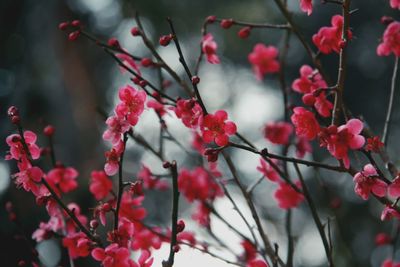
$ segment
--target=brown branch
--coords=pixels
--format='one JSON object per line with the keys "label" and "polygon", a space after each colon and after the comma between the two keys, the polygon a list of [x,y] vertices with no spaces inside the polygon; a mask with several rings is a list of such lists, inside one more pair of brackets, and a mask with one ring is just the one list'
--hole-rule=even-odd
{"label": "brown branch", "polygon": [[319,217],[315,206],[307,187],[304,181],[304,179],[300,170],[297,163],[294,163],[294,166],[299,177],[299,179],[302,185],[303,193],[307,201],[311,211],[311,213],[320,235],[324,246],[325,251],[329,264],[330,267],[334,267],[334,264],[330,247],[322,224]]}
{"label": "brown branch", "polygon": [[118,179],[118,184],[117,201],[116,208],[114,214],[114,230],[117,230],[118,228],[119,216],[120,206],[124,189],[123,174],[123,162],[124,154],[126,149],[126,145],[128,138],[128,132],[125,132],[123,136],[123,143],[124,147],[121,153],[119,162]]}
{"label": "brown branch", "polygon": [[385,145],[386,146],[388,142],[388,138],[389,134],[390,126],[392,115],[394,104],[393,106],[394,101],[394,97],[396,84],[396,80],[397,76],[399,59],[400,58],[396,57],[395,60],[391,83],[391,89],[387,112],[382,136],[382,141]]}
{"label": "brown branch", "polygon": [[332,125],[339,125],[341,112],[343,108],[343,99],[344,87],[346,72],[347,50],[348,43],[349,39],[348,36],[350,16],[350,6],[351,0],[344,0],[343,4],[342,13],[343,18],[342,37],[342,41],[344,44],[340,51],[339,67],[338,72],[338,76],[336,86],[337,84],[337,90],[335,96],[334,107],[332,111]]}
{"label": "brown branch", "polygon": [[172,181],[173,187],[173,203],[171,216],[172,234],[171,232],[170,250],[168,260],[162,262],[163,267],[172,267],[174,263],[175,248],[177,244],[177,237],[178,231],[177,226],[178,218],[179,196],[180,194],[178,190],[178,176],[177,165],[176,161],[172,161],[170,166],[171,170]]}
{"label": "brown branch", "polygon": [[[173,22],[172,22],[171,18],[167,18],[167,20],[171,29],[172,35],[173,35],[173,39],[179,55],[179,60],[182,65],[184,68],[187,75],[189,79],[190,79],[194,78],[186,62],[182,51],[180,45],[178,37],[174,28]],[[201,97],[196,83],[192,83],[193,87],[197,100],[203,111],[204,115],[208,114],[207,110],[203,102]]]}

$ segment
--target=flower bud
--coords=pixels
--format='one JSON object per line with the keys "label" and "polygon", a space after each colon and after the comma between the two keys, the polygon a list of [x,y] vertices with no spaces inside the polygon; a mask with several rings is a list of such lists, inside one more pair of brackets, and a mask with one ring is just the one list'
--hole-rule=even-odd
{"label": "flower bud", "polygon": [[61,22],[58,26],[59,30],[63,31],[67,29],[66,28],[71,24],[68,22]]}
{"label": "flower bud", "polygon": [[216,20],[216,16],[215,15],[211,15],[206,18],[206,22],[212,24],[210,23],[214,23]]}
{"label": "flower bud", "polygon": [[221,27],[225,29],[226,29],[230,28],[233,24],[234,23],[233,19],[223,19],[220,24]]}
{"label": "flower bud", "polygon": [[54,134],[55,130],[54,126],[50,125],[47,125],[44,129],[43,131],[44,135],[48,136],[52,136]]}
{"label": "flower bud", "polygon": [[152,65],[153,63],[151,59],[149,58],[143,58],[141,61],[142,66],[144,67],[148,67]]}
{"label": "flower bud", "polygon": [[191,81],[193,85],[197,85],[200,81],[200,78],[197,76],[192,76]]}
{"label": "flower bud", "polygon": [[131,30],[132,37],[133,36],[139,36],[141,34],[139,28],[137,27],[133,27]]}
{"label": "flower bud", "polygon": [[159,40],[159,44],[162,46],[167,46],[173,38],[173,35],[171,34],[167,35],[165,35],[161,36]]}
{"label": "flower bud", "polygon": [[183,220],[179,220],[177,224],[177,232],[179,233],[183,231],[184,231],[185,227],[185,222]]}
{"label": "flower bud", "polygon": [[92,229],[96,229],[99,225],[99,222],[96,220],[91,220],[90,222],[90,226]]}
{"label": "flower bud", "polygon": [[316,100],[315,96],[311,93],[307,93],[309,94],[305,94],[302,98],[303,103],[308,106],[313,106]]}
{"label": "flower bud", "polygon": [[75,20],[71,22],[71,25],[74,27],[80,27],[81,25],[81,24],[79,20]]}
{"label": "flower bud", "polygon": [[75,31],[71,32],[68,36],[68,40],[70,41],[74,41],[79,37],[80,33],[80,31]]}
{"label": "flower bud", "polygon": [[238,35],[240,38],[245,39],[250,35],[251,31],[251,27],[243,27],[245,28],[240,29],[238,33]]}

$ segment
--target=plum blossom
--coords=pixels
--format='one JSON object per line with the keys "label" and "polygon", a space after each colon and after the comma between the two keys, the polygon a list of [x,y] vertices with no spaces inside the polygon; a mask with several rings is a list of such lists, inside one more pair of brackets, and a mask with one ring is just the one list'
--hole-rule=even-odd
{"label": "plum blossom", "polygon": [[390,0],[390,6],[394,9],[400,9],[400,0]]}
{"label": "plum blossom", "polygon": [[77,170],[72,167],[57,166],[57,167],[49,171],[46,177],[46,180],[49,184],[57,186],[62,192],[66,193],[71,191],[77,188],[78,186],[78,182],[77,184],[76,178],[78,174]]}
{"label": "plum blossom", "polygon": [[200,201],[212,200],[219,196],[223,194],[222,190],[218,184],[214,179],[205,169],[201,167],[197,167],[192,171],[182,168],[180,172],[178,178],[178,187],[181,193],[191,202],[195,200],[202,200]]}
{"label": "plum blossom", "polygon": [[214,38],[212,34],[211,33],[207,33],[207,34],[203,36],[202,42],[201,44],[202,48],[202,52],[206,55],[207,59],[208,62],[212,64],[218,64],[220,63],[220,59],[219,58],[216,54],[217,46],[218,48],[216,41],[215,43]]}
{"label": "plum blossom", "polygon": [[109,176],[112,176],[116,174],[118,170],[120,157],[125,148],[124,142],[120,141],[112,147],[110,151],[105,152],[106,162],[104,168],[105,173]]}
{"label": "plum blossom", "polygon": [[312,151],[312,147],[310,143],[306,138],[302,137],[298,137],[295,144],[296,150],[296,155],[298,158],[302,158],[304,157],[306,153],[311,153]]}
{"label": "plum blossom", "polygon": [[248,61],[252,64],[255,75],[258,80],[262,80],[265,74],[270,73],[275,73],[279,71],[280,67],[278,59],[277,60],[278,54],[278,49],[273,46],[267,46],[263,44],[259,43],[254,46],[254,47],[252,52],[248,55]]}
{"label": "plum blossom", "polygon": [[128,122],[124,119],[122,119],[116,116],[111,116],[106,120],[107,128],[105,132],[103,134],[103,139],[107,141],[109,141],[113,144],[117,144],[121,139],[123,134],[129,130],[130,126]]}
{"label": "plum blossom", "polygon": [[269,267],[269,266],[264,260],[258,259],[254,259],[250,261],[249,261],[246,266],[247,267]]}
{"label": "plum blossom", "polygon": [[184,99],[179,99],[176,104],[176,108],[174,108],[175,113],[177,117],[181,119],[184,125],[189,128],[196,128],[198,125],[200,121],[203,114],[202,110],[199,104],[194,99],[182,100]]}
{"label": "plum blossom", "polygon": [[108,195],[112,189],[113,183],[112,185],[112,181],[109,178],[104,171],[92,171],[91,174],[90,184],[89,189],[96,199],[96,200],[100,200],[103,199],[108,196]]}
{"label": "plum blossom", "polygon": [[119,245],[115,243],[112,243],[104,249],[98,247],[92,250],[91,254],[94,259],[102,262],[102,266],[107,267],[132,267],[134,263],[130,258],[130,253],[128,249],[123,247],[119,247]]}
{"label": "plum blossom", "polygon": [[91,242],[82,231],[77,233],[74,233],[70,234],[62,239],[62,242],[63,246],[67,248],[70,255],[72,259],[75,259],[79,257],[85,257],[89,255],[90,254],[91,246]]}
{"label": "plum blossom", "polygon": [[346,124],[339,127],[333,126],[328,127],[323,129],[320,134],[320,146],[326,146],[329,152],[338,160],[342,160],[346,168],[349,168],[350,162],[348,156],[348,150],[350,149],[354,150],[359,149],[363,146],[365,142],[365,138],[360,134],[363,128],[363,124],[360,120],[356,119],[350,119]]}
{"label": "plum blossom", "polygon": [[[341,15],[336,15],[332,17],[331,22],[332,26],[330,27],[326,26],[321,28],[317,33],[313,35],[312,39],[314,43],[322,53],[327,54],[331,53],[333,51],[339,53],[341,49],[342,38],[343,18]],[[349,39],[353,38],[350,29],[347,34]]]}
{"label": "plum blossom", "polygon": [[381,219],[382,221],[389,220],[393,218],[396,218],[400,220],[400,213],[395,209],[391,206],[390,205],[386,205],[381,214]]}
{"label": "plum blossom", "polygon": [[[278,202],[278,206],[282,209],[288,209],[296,207],[304,200],[304,196],[300,193],[296,192],[291,185],[285,182],[280,182],[279,185],[274,194],[274,199]],[[296,181],[296,185],[299,189],[300,187],[300,183]]]}
{"label": "plum blossom", "polygon": [[386,259],[382,264],[381,267],[400,267],[400,263],[395,263],[394,261],[390,259]]}
{"label": "plum blossom", "polygon": [[[280,180],[280,176],[276,170],[266,161],[262,158],[260,158],[260,164],[261,165],[257,166],[257,170],[260,172],[267,178],[271,181],[274,182],[276,182]],[[272,160],[273,161],[276,163],[276,161]]]}
{"label": "plum blossom", "polygon": [[143,182],[143,184],[144,188],[149,189],[154,189],[163,190],[168,189],[169,185],[168,185],[167,181],[154,177],[149,167],[143,164],[141,169],[137,175],[137,178]]}
{"label": "plum blossom", "polygon": [[300,69],[300,77],[293,81],[292,85],[292,89],[297,92],[304,94],[311,93],[320,88],[326,88],[327,86],[326,82],[324,80],[318,70],[314,70],[308,65],[303,65]]}
{"label": "plum blossom", "polygon": [[237,130],[235,123],[231,121],[227,121],[228,115],[226,111],[222,110],[218,110],[213,114],[209,114],[204,117],[202,133],[204,142],[209,143],[213,141],[219,146],[226,146],[229,142],[229,136],[235,134]]}
{"label": "plum blossom", "polygon": [[375,168],[372,164],[368,164],[364,166],[363,171],[356,173],[353,179],[355,183],[355,193],[357,194],[365,200],[367,200],[371,192],[375,195],[381,197],[385,196],[386,192],[387,184],[378,178],[378,174]]}
{"label": "plum blossom", "polygon": [[300,7],[303,12],[306,12],[308,16],[310,16],[312,12],[313,7],[312,0],[300,0]]}
{"label": "plum blossom", "polygon": [[264,137],[272,143],[275,144],[285,145],[289,143],[289,139],[291,134],[293,130],[293,126],[289,123],[285,122],[269,122],[271,123],[267,123],[264,129]]}
{"label": "plum blossom", "polygon": [[24,170],[13,175],[14,176],[17,187],[21,187],[28,192],[31,191],[33,194],[38,195],[40,191],[40,187],[39,183],[40,183],[43,176],[44,175],[42,170],[38,167],[31,167]]}
{"label": "plum blossom", "polygon": [[302,107],[295,107],[293,110],[294,114],[290,117],[292,122],[295,126],[296,135],[300,137],[306,138],[307,140],[311,140],[315,138],[318,134],[320,129],[320,127],[313,113]]}
{"label": "plum blossom", "polygon": [[396,21],[394,21],[388,25],[383,35],[382,42],[377,48],[377,54],[380,56],[387,56],[393,53],[396,57],[400,57],[400,22]]}
{"label": "plum blossom", "polygon": [[388,187],[388,193],[390,197],[396,198],[400,197],[400,176],[398,175],[392,182]]}
{"label": "plum blossom", "polygon": [[192,215],[192,219],[195,221],[200,225],[204,227],[209,227],[210,225],[210,210],[203,202],[199,202],[197,206],[196,207],[195,211]]}
{"label": "plum blossom", "polygon": [[119,90],[119,98],[121,102],[116,106],[115,111],[118,117],[123,120],[126,119],[132,127],[137,124],[139,117],[144,110],[144,106],[146,98],[146,93],[141,90],[137,90],[129,85],[127,85]]}
{"label": "plum blossom", "polygon": [[[4,158],[7,160],[15,159],[16,160],[20,160],[28,157],[22,142],[21,137],[19,134],[12,134],[6,138],[6,143],[9,145],[10,149],[9,154]],[[40,151],[39,147],[35,144],[37,138],[36,134],[31,131],[24,131],[23,135],[28,149],[32,159],[38,159],[40,156]]]}

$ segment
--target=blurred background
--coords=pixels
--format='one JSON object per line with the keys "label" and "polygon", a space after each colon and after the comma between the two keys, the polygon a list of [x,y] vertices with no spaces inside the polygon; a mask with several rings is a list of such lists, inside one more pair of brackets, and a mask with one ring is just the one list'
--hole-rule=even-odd
{"label": "blurred background", "polygon": [[[57,27],[61,21],[80,19],[86,30],[104,41],[113,36],[130,52],[139,56],[151,56],[139,39],[131,36],[130,29],[135,26],[134,15],[138,10],[148,34],[156,44],[160,35],[170,33],[165,19],[168,15],[173,19],[187,60],[192,68],[199,54],[200,30],[205,17],[209,15],[252,22],[286,23],[272,0],[175,1],[171,0],[80,0],[58,1],[34,0],[0,0],[0,141],[15,130],[5,115],[10,104],[19,107],[24,127],[39,133],[39,145],[46,146],[46,140],[41,133],[44,126],[50,122],[56,127],[55,148],[57,159],[79,171],[80,189],[66,197],[66,201],[78,202],[88,215],[95,202],[87,190],[91,170],[103,168],[104,153],[108,148],[101,137],[105,124],[96,109],[100,108],[110,113],[117,100],[117,89],[129,82],[129,76],[121,73],[113,60],[101,49],[85,38],[72,42]],[[218,54],[223,62],[219,66],[203,62],[200,72],[201,82],[201,93],[209,110],[226,109],[241,133],[260,147],[268,146],[272,151],[281,152],[279,147],[274,147],[263,138],[262,129],[266,122],[283,119],[283,101],[277,77],[270,75],[262,82],[257,82],[246,58],[256,43],[272,44],[281,48],[283,31],[254,29],[245,41],[237,37],[238,26],[224,31],[216,24],[209,28],[218,43]],[[303,171],[323,221],[332,220],[334,249],[337,266],[379,266],[384,259],[393,255],[400,261],[400,255],[389,246],[375,247],[374,236],[381,231],[391,234],[397,226],[393,221],[381,222],[379,218],[382,206],[373,199],[366,203],[354,194],[352,178],[341,174],[304,168]],[[362,116],[377,135],[381,134],[388,101],[394,57],[377,57],[375,50],[385,28],[379,21],[383,14],[399,18],[399,12],[390,8],[388,0],[353,0],[351,22],[354,37],[349,48],[348,72],[345,94],[345,102],[356,116]],[[8,146],[2,140],[0,162],[0,252],[1,266],[15,266],[18,259],[30,257],[30,245],[37,248],[44,266],[56,266],[66,258],[58,240],[54,239],[37,244],[14,239],[21,229],[28,238],[41,222],[49,220],[43,208],[37,208],[33,197],[15,188],[9,176],[17,170],[15,164],[3,161]],[[323,246],[307,206],[304,204],[294,210],[295,266],[327,266]],[[276,186],[264,180],[256,189],[255,198],[260,213],[265,220],[266,231],[273,241],[278,243],[284,259],[286,252],[286,236],[284,226],[285,212],[279,209],[271,196]],[[294,18],[309,41],[321,26],[330,25],[331,16],[341,12],[338,6],[314,1],[314,12],[309,18],[299,10],[299,0],[288,0],[289,8],[294,14]],[[145,202],[149,214],[146,220],[151,225],[168,226],[171,194],[167,192],[148,192]],[[134,177],[142,163],[152,166],[154,172],[162,171],[161,162],[131,141],[126,160],[125,177]],[[288,55],[286,80],[289,86],[298,75],[299,66],[311,63],[300,43],[292,36]],[[241,151],[233,151],[232,156],[245,183],[249,184],[260,176],[256,169],[259,158]],[[176,266],[230,266],[225,263],[189,249],[185,249],[176,256]],[[154,144],[158,139],[158,118],[152,110],[147,109],[136,129]],[[173,115],[165,117],[172,134],[190,149],[191,135]],[[389,149],[389,154],[398,162],[400,108],[395,107]],[[157,48],[162,57],[184,78],[184,72],[179,63],[174,45]],[[240,240],[216,220],[212,218],[212,226],[220,236],[231,243],[234,251],[241,253]],[[216,206],[234,225],[243,225],[227,200],[217,200]],[[167,146],[168,155],[189,168],[194,165],[175,144],[169,142]],[[332,54],[321,59],[330,76],[335,80],[337,73],[338,55]],[[21,227],[9,222],[3,206],[8,200],[14,203]],[[336,164],[326,152],[314,144],[314,154],[307,157],[320,161]],[[229,187],[244,213],[250,215],[235,187]],[[155,254],[155,267],[169,254],[167,246]],[[181,217],[189,218],[193,208],[182,200]],[[197,232],[199,240],[207,240],[207,235],[190,222],[187,229]],[[334,212],[329,207],[329,202],[336,197],[342,199],[342,206]],[[77,260],[77,266],[98,266],[93,260]],[[359,168],[364,165],[364,158],[357,158],[354,165]],[[299,95],[291,93],[291,103],[299,103]],[[51,162],[42,159],[41,166],[48,171]],[[151,80],[157,78],[153,70],[144,73]],[[327,185],[328,194],[321,187],[321,183]],[[394,102],[399,104],[399,92]]]}

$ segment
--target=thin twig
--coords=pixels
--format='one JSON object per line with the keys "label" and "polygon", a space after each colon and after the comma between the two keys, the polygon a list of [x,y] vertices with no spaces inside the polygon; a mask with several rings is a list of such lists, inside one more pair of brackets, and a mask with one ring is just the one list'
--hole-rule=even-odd
{"label": "thin twig", "polygon": [[398,69],[399,58],[397,56],[395,59],[394,67],[391,84],[391,89],[390,96],[388,104],[388,108],[385,121],[382,137],[382,141],[385,145],[386,146],[388,142],[388,138],[389,134],[390,126],[392,115],[394,104],[393,106],[394,101],[395,89],[396,85],[396,81]]}
{"label": "thin twig", "polygon": [[317,210],[316,208],[306,185],[302,174],[297,163],[295,161],[294,166],[299,177],[299,179],[302,185],[303,193],[307,201],[309,206],[315,223],[322,240],[326,254],[329,264],[330,267],[334,267],[334,264],[332,256],[330,247],[322,224],[319,217],[318,216]]}
{"label": "thin twig", "polygon": [[124,154],[126,149],[126,145],[128,138],[128,132],[125,132],[123,136],[123,144],[124,146],[120,156],[118,174],[118,183],[117,202],[116,207],[114,215],[114,230],[117,230],[118,228],[119,216],[120,206],[122,199],[122,195],[124,190],[123,173],[123,162]]}

